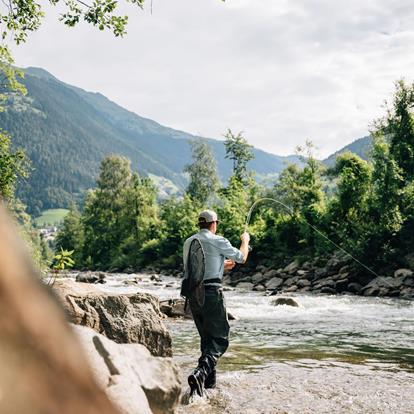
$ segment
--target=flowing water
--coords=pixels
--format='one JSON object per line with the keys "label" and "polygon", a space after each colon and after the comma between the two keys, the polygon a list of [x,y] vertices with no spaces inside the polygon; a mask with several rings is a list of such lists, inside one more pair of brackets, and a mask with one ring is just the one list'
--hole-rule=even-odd
{"label": "flowing water", "polygon": [[[414,305],[412,301],[393,299],[365,298],[354,296],[331,296],[291,295],[300,307],[280,306],[271,305],[274,298],[258,293],[235,290],[225,292],[228,309],[239,319],[231,322],[231,346],[218,365],[218,388],[209,392],[206,399],[195,398],[189,405],[181,405],[179,413],[373,413],[414,414]],[[198,358],[198,337],[192,320],[168,320],[167,324],[172,334],[175,359],[181,365],[183,382]],[[145,278],[136,286],[125,286],[126,274],[112,277],[101,289],[108,291],[130,293],[140,290],[154,293],[162,299],[178,297],[178,279],[163,277],[161,282],[157,285]]]}

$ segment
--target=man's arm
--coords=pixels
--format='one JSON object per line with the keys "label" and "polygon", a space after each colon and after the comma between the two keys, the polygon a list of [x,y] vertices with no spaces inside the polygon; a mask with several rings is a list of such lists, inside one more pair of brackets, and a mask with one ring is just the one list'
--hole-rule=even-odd
{"label": "man's arm", "polygon": [[242,252],[243,256],[243,262],[244,264],[247,260],[249,252],[249,248],[250,236],[248,232],[244,232],[241,236],[241,245],[239,250]]}

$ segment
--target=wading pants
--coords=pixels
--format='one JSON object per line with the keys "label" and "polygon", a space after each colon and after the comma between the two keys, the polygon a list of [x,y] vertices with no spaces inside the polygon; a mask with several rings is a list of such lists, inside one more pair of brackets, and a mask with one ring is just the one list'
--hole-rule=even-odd
{"label": "wading pants", "polygon": [[201,308],[196,305],[190,300],[190,306],[195,323],[201,339],[200,345],[202,356],[209,355],[213,356],[216,360],[224,354],[228,347],[229,343],[229,326],[222,289],[218,287],[210,286],[205,286],[205,303]]}

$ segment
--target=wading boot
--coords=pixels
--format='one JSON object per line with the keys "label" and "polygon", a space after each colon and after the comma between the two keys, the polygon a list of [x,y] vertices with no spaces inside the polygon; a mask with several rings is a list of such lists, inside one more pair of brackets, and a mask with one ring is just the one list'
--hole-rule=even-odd
{"label": "wading boot", "polygon": [[190,387],[191,391],[191,396],[196,392],[200,397],[203,396],[205,385],[205,381],[209,376],[215,369],[215,364],[216,362],[213,356],[207,355],[203,356],[199,359],[199,363],[197,367],[193,372],[188,378],[188,383]]}
{"label": "wading boot", "polygon": [[216,370],[214,367],[212,371],[205,380],[205,384],[204,385],[205,389],[212,389],[216,387]]}

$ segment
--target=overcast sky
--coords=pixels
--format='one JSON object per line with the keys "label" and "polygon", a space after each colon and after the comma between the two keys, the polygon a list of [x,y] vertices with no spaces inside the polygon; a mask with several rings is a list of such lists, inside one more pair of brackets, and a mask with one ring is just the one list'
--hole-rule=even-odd
{"label": "overcast sky", "polygon": [[127,36],[122,39],[90,27],[84,23],[71,30],[58,21],[58,10],[48,8],[42,29],[31,35],[27,44],[13,48],[17,66],[40,66],[64,81],[91,91],[100,92],[127,109],[171,127],[207,137],[220,138],[228,127],[236,132],[243,130],[248,141],[259,148],[281,155],[293,153],[296,146],[310,138],[318,148],[318,156],[324,157],[348,143],[367,134],[371,121],[383,113],[382,102],[391,96],[394,81],[402,77],[412,82],[414,66],[414,8],[411,0],[353,0],[341,1],[325,0],[228,0],[224,3],[218,0],[153,0],[152,15],[149,0],[143,12],[131,6],[127,8],[130,19]]}

